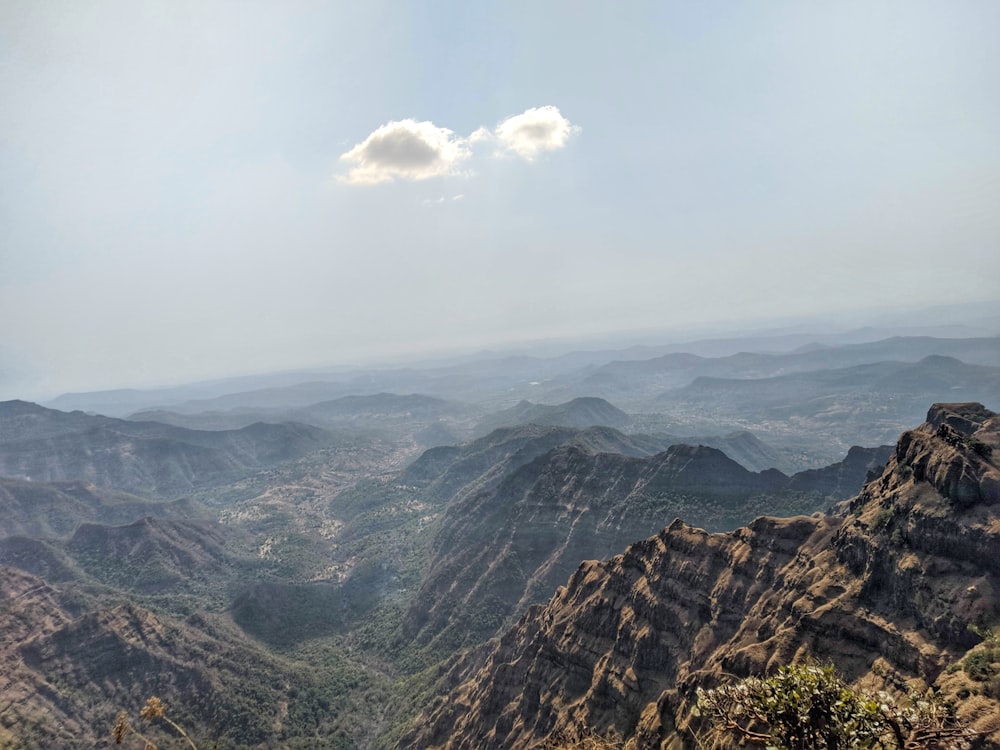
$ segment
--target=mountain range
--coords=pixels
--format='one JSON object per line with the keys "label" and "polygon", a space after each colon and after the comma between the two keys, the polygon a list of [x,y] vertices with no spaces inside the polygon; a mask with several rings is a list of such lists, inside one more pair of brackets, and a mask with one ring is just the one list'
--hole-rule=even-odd
{"label": "mountain range", "polygon": [[154,422],[137,422],[75,412],[66,413],[21,401],[0,402],[0,476],[46,482],[80,480],[126,492],[147,492],[161,497],[176,496],[197,487],[222,484],[253,471],[299,457],[335,442],[335,436],[319,428],[293,423],[277,424],[255,423],[241,429],[217,431],[192,430]]}
{"label": "mountain range", "polygon": [[118,710],[134,715],[149,695],[160,696],[201,745],[234,748],[540,747],[612,734],[639,747],[694,747],[708,729],[695,708],[697,690],[804,660],[833,661],[851,684],[886,688],[900,700],[909,689],[935,689],[996,746],[1000,669],[997,544],[999,418],[982,405],[1000,402],[998,339],[867,338],[848,341],[800,334],[703,343],[686,351],[663,347],[586,351],[555,357],[491,355],[428,365],[234,380],[161,391],[71,395],[61,405],[110,404],[115,416],[52,409],[18,400],[0,405],[0,747],[102,747]]}

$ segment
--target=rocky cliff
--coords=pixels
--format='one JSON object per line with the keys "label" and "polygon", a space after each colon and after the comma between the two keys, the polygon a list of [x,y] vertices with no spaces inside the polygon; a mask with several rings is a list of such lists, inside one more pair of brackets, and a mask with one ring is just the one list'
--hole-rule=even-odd
{"label": "rocky cliff", "polygon": [[733,532],[711,534],[678,521],[606,562],[585,562],[546,604],[532,607],[500,640],[464,655],[442,679],[440,695],[400,744],[405,747],[488,748],[537,747],[556,732],[613,731],[640,748],[691,748],[700,725],[693,709],[696,689],[809,658],[833,662],[849,681],[899,692],[932,688],[951,701],[991,747],[1000,747],[1000,469],[1000,417],[978,404],[939,404],[931,408],[925,425],[902,436],[884,471],[833,516],[760,519]]}
{"label": "rocky cliff", "polygon": [[530,605],[540,603],[578,566],[580,560],[611,555],[679,516],[708,530],[732,529],[763,513],[790,515],[827,509],[835,501],[850,497],[861,488],[870,467],[888,460],[889,450],[855,448],[843,463],[787,477],[779,471],[750,472],[716,449],[704,446],[676,445],[651,457],[594,452],[578,441],[557,446],[499,477],[494,485],[478,483],[477,490],[457,494],[449,505],[432,548],[429,569],[404,623],[403,636],[410,647],[427,648],[434,656],[487,639]]}

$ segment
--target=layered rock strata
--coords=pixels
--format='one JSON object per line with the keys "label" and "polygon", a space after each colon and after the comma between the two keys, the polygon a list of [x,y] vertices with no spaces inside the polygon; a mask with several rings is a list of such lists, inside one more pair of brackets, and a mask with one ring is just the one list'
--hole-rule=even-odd
{"label": "layered rock strata", "polygon": [[1000,417],[978,404],[938,404],[931,408],[926,424],[902,436],[884,471],[835,516],[760,519],[731,533],[711,534],[678,521],[610,560],[585,562],[545,605],[533,606],[500,640],[462,657],[442,679],[442,691],[401,744],[406,747],[523,748],[540,746],[555,733],[614,732],[639,748],[693,748],[700,728],[694,707],[696,688],[776,669],[778,665],[810,659],[834,663],[850,682],[899,691],[934,689],[956,704],[961,715],[983,734],[984,746],[1000,747],[1000,589]]}

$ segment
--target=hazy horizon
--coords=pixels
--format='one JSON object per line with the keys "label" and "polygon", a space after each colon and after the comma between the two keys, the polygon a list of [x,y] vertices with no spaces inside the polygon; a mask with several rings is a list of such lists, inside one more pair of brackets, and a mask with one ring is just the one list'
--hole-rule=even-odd
{"label": "hazy horizon", "polygon": [[1000,6],[989,2],[848,2],[825,7],[788,2],[749,6],[720,3],[303,3],[299,5],[112,2],[9,2],[0,7],[0,372],[0,393],[6,397],[188,382],[232,375],[315,367],[635,332],[847,315],[1000,299],[1000,50],[991,33],[1000,26]]}
{"label": "hazy horizon", "polygon": [[335,380],[339,374],[389,371],[399,369],[432,369],[467,364],[480,360],[503,360],[509,357],[556,358],[574,353],[627,351],[633,348],[677,347],[677,351],[687,351],[684,344],[692,344],[697,348],[711,342],[751,342],[751,350],[741,344],[730,349],[742,351],[783,352],[798,348],[789,342],[804,337],[815,343],[824,338],[849,342],[868,342],[898,335],[956,337],[1000,335],[1000,298],[952,305],[902,307],[892,310],[872,309],[831,316],[704,321],[672,329],[640,329],[559,337],[488,342],[437,349],[417,348],[412,351],[333,361],[315,361],[257,370],[231,369],[194,377],[111,383],[99,381],[89,386],[34,390],[0,382],[0,400],[17,399],[47,403],[61,396],[134,390],[152,393],[214,384],[225,385],[219,392],[236,392],[312,380]]}

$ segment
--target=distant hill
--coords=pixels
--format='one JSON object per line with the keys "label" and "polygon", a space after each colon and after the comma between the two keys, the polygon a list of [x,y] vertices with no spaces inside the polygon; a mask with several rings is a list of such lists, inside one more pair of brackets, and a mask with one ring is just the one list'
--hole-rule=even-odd
{"label": "distant hill", "polygon": [[192,429],[211,430],[240,429],[256,422],[277,423],[294,422],[342,432],[351,431],[357,434],[381,435],[394,439],[411,439],[425,447],[459,442],[468,436],[471,426],[482,410],[470,405],[419,394],[405,394],[380,393],[371,395],[351,395],[298,407],[236,407],[223,411],[207,411],[195,413],[185,413],[161,409],[139,412],[129,415],[128,419],[134,421],[154,421]]}
{"label": "distant hill", "polygon": [[45,403],[46,407],[66,411],[79,410],[119,417],[142,410],[168,409],[187,402],[204,403],[225,396],[262,391],[268,392],[301,386],[296,392],[306,394],[304,404],[343,395],[344,389],[336,385],[337,375],[311,372],[294,372],[265,375],[236,377],[192,383],[173,387],[146,389],[118,389],[101,391],[63,394]]}
{"label": "distant hill", "polygon": [[930,394],[960,396],[983,396],[1000,398],[1000,368],[966,364],[954,358],[934,355],[926,357],[915,363],[883,362],[763,378],[719,378],[703,376],[696,379],[689,385],[663,394],[657,401],[662,407],[669,407],[675,404],[702,405],[716,412],[724,410],[734,414],[767,414],[775,417],[797,415],[816,414],[825,409],[838,397],[854,398],[883,396],[888,400],[906,399],[908,403],[923,399]]}
{"label": "distant hill", "polygon": [[128,492],[174,497],[197,487],[220,483],[307,453],[334,442],[334,436],[320,428],[299,424],[254,424],[238,430],[214,431],[191,430],[153,422],[138,422],[88,415],[81,412],[65,413],[25,402],[0,402],[0,475],[37,481],[83,481]]}
{"label": "distant hill", "polygon": [[61,545],[86,573],[102,583],[139,594],[161,593],[179,587],[190,591],[206,580],[235,577],[229,570],[233,562],[224,550],[226,539],[234,534],[233,529],[214,522],[183,520],[162,520],[147,517],[126,525],[83,524]]}
{"label": "distant hill", "polygon": [[669,444],[705,445],[719,450],[745,468],[753,472],[759,472],[774,468],[778,469],[785,473],[793,473],[787,468],[790,462],[783,453],[748,431],[744,430],[715,436],[669,437]]}
{"label": "distant hill", "polygon": [[487,416],[478,423],[475,429],[476,435],[484,435],[499,428],[532,423],[536,424],[583,428],[593,426],[606,426],[620,429],[630,421],[628,415],[603,399],[591,397],[581,397],[562,404],[554,405],[537,404],[524,400],[513,407]]}
{"label": "distant hill", "polygon": [[826,444],[844,449],[851,443],[883,444],[893,441],[901,431],[900,424],[919,422],[927,403],[955,399],[993,403],[1000,402],[1000,368],[968,364],[950,357],[928,356],[917,362],[883,362],[762,378],[730,378],[700,377],[686,386],[665,392],[658,397],[656,408],[693,428],[715,424],[719,420],[735,421],[770,440],[774,433],[790,433],[792,425],[803,434],[825,435]]}
{"label": "distant hill", "polygon": [[922,336],[918,337],[896,337],[863,343],[826,346],[818,344],[804,346],[793,352],[775,353],[747,350],[724,356],[707,356],[685,352],[673,352],[649,359],[615,361],[561,380],[561,391],[555,384],[550,388],[556,393],[585,393],[610,399],[627,405],[630,411],[641,410],[665,390],[683,387],[700,377],[731,379],[760,379],[885,362],[915,363],[928,356],[948,356],[970,364],[1000,368],[1000,337],[952,339]]}
{"label": "distant hill", "polygon": [[187,499],[170,502],[154,502],[132,495],[81,482],[48,483],[4,478],[0,477],[0,537],[17,535],[41,537],[56,537],[70,535],[81,523],[127,523],[148,516],[163,518],[197,518],[205,512]]}
{"label": "distant hill", "polygon": [[199,520],[166,520],[147,517],[124,525],[86,523],[79,525],[71,537],[64,539],[36,539],[23,535],[0,537],[0,565],[9,565],[43,577],[50,582],[70,582],[99,583],[134,595],[173,594],[198,594],[208,600],[219,595],[239,577],[239,561],[223,549],[227,540],[237,532],[214,522]]}

